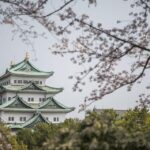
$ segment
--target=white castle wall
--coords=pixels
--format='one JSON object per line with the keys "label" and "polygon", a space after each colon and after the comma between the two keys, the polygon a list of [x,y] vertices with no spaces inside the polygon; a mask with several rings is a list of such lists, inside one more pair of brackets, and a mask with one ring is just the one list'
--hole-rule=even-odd
{"label": "white castle wall", "polygon": [[[20,121],[20,117],[26,117],[26,121],[33,116],[34,113],[32,112],[16,112],[12,111],[14,112],[8,111],[2,111],[1,110],[0,115],[1,120],[5,122],[6,123],[24,123],[24,121]],[[42,114],[45,118],[46,119],[50,122],[55,123],[57,123],[64,122],[65,118],[65,113],[42,113]],[[14,121],[9,121],[9,117],[14,117]],[[54,122],[54,118],[58,118],[55,120]]]}
{"label": "white castle wall", "polygon": [[[33,113],[25,112],[16,112],[12,111],[14,112],[9,111],[11,112],[5,111],[6,112],[2,111],[0,114],[1,120],[5,122],[6,123],[24,123],[24,121],[20,121],[20,117],[26,117],[26,121],[27,120],[33,116]],[[9,117],[14,117],[14,121],[9,121],[9,119],[8,121]]]}
{"label": "white castle wall", "polygon": [[[43,101],[40,101],[40,97],[42,100],[43,98],[47,98],[53,96],[52,94],[37,93],[34,93],[31,92],[27,93],[17,93],[17,94],[19,97],[24,98],[22,99],[29,103],[35,103],[39,103]],[[10,92],[6,92],[8,93],[4,93],[2,96],[2,99],[3,103],[9,101],[9,97],[12,98],[15,96],[16,96],[16,93]],[[30,102],[28,100],[28,98],[34,98],[34,101],[30,101]]]}
{"label": "white castle wall", "polygon": [[11,76],[10,81],[11,84],[13,85],[17,84],[15,85],[24,85],[23,81],[22,83],[17,83],[19,82],[15,83],[14,84],[15,79],[16,81],[20,80],[25,81],[23,80],[32,81],[41,81],[42,83],[43,84],[38,83],[40,84],[38,85],[45,86],[45,83],[46,79],[45,78],[37,77],[32,78],[34,77],[28,77],[22,76],[24,77],[15,76]]}
{"label": "white castle wall", "polygon": [[[34,81],[32,82],[39,81],[39,84],[37,85],[44,86],[45,86],[46,78],[38,77],[32,77],[22,76],[24,77],[14,76],[12,75],[8,77],[3,79],[3,80],[0,81],[0,85],[11,85],[9,84],[14,85],[24,85],[24,81],[23,83],[24,80],[29,81]],[[22,83],[18,83],[18,80],[22,80]],[[15,84],[15,79],[17,81]]]}
{"label": "white castle wall", "polygon": [[[48,118],[48,122],[49,121],[53,123],[57,123],[64,122],[65,118],[65,115],[67,114],[63,113],[42,113],[42,115],[46,118]],[[54,121],[54,117],[57,118],[59,118],[59,121]]]}

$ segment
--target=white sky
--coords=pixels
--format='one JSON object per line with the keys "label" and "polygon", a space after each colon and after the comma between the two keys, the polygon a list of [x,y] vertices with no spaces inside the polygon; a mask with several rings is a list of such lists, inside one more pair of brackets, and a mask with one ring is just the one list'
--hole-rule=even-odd
{"label": "white sky", "polygon": [[[10,66],[10,61],[18,62],[23,60],[27,51],[29,51],[30,55],[30,59],[33,64],[37,67],[42,70],[49,71],[54,71],[55,74],[47,80],[47,84],[51,86],[58,87],[64,87],[64,91],[56,96],[55,97],[56,99],[65,105],[69,106],[76,107],[75,111],[67,115],[69,117],[77,117],[82,118],[84,115],[84,113],[78,113],[79,106],[83,101],[84,97],[89,94],[90,88],[86,86],[82,93],[77,93],[72,91],[72,88],[74,81],[68,79],[68,76],[74,74],[78,71],[79,67],[74,65],[70,61],[70,56],[67,55],[66,57],[62,58],[59,56],[53,56],[50,52],[49,48],[57,38],[51,33],[47,33],[48,39],[39,38],[34,40],[34,47],[36,50],[36,57],[35,56],[34,52],[31,51],[31,47],[26,45],[17,37],[13,41],[12,39],[13,33],[12,35],[12,30],[11,26],[7,25],[1,25],[0,30],[0,74],[4,73],[5,69]],[[129,7],[128,3],[122,2],[122,0],[98,0],[98,6],[96,7],[93,6],[89,8],[83,6],[83,2],[79,2],[79,0],[73,6],[77,11],[81,13],[88,12],[93,20],[96,22],[101,22],[105,28],[110,28],[116,25],[116,20],[123,20],[125,24],[128,21],[128,17]],[[91,109],[94,105],[97,108],[106,108],[123,109],[127,109],[135,106],[136,104],[135,102],[138,98],[137,93],[145,92],[144,84],[134,88],[132,92],[126,92],[126,88],[121,89],[110,95],[103,98],[103,100],[96,102],[90,107]],[[43,28],[37,25],[36,29],[40,32],[44,30]],[[130,65],[127,61],[125,65]],[[55,3],[55,1],[53,0],[50,2]],[[147,82],[146,78],[143,82]],[[53,8],[56,7],[53,3]],[[35,59],[37,56],[37,61]]]}

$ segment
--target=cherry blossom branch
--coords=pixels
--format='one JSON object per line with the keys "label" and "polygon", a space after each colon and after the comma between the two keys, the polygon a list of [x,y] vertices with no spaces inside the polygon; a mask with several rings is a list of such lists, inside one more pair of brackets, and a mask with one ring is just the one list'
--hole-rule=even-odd
{"label": "cherry blossom branch", "polygon": [[150,49],[139,45],[140,44],[136,44],[131,41],[120,38],[115,35],[113,35],[106,31],[101,29],[97,28],[94,26],[85,22],[82,20],[80,20],[76,18],[75,21],[76,21],[85,25],[96,30],[101,32],[107,35],[108,36],[120,41],[124,42],[125,43],[131,44],[133,46],[141,49],[146,51],[150,52]]}
{"label": "cherry blossom branch", "polygon": [[[70,0],[65,3],[63,4],[65,5],[63,5],[59,8],[52,12],[47,14],[48,15],[38,16],[41,18],[45,18],[50,16],[58,12],[68,5],[75,0]],[[38,17],[37,15],[36,17]]]}

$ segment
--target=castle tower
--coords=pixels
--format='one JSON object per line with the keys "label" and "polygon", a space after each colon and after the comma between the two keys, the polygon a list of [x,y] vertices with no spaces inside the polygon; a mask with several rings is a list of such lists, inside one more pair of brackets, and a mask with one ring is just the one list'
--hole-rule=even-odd
{"label": "castle tower", "polygon": [[59,123],[64,121],[65,119],[65,115],[70,112],[74,110],[74,108],[67,107],[63,105],[59,102],[54,99],[54,96],[59,93],[63,91],[63,88],[56,88],[48,86],[45,83],[46,79],[53,75],[53,72],[45,72],[40,70],[33,66],[31,62],[29,60],[29,56],[27,53],[26,56],[24,60],[19,63],[15,64],[11,64],[10,68],[6,70],[5,74],[0,77],[0,120],[6,123],[13,129],[26,128],[35,126],[36,124],[40,122],[51,123]]}

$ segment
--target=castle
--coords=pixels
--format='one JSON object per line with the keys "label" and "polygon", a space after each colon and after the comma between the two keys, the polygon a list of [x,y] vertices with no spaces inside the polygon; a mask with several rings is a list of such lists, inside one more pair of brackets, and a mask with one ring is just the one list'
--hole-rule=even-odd
{"label": "castle", "polygon": [[28,55],[27,54],[25,59],[19,63],[15,64],[16,65],[11,64],[10,68],[6,70],[5,74],[0,77],[0,120],[5,123],[7,123],[9,127],[15,130],[15,129],[26,128],[31,128],[33,127],[40,122],[49,123],[59,123],[64,121],[65,119],[65,115],[70,112],[74,110],[74,108],[72,107],[67,107],[55,100],[54,96],[59,93],[63,91],[63,88],[56,88],[48,86],[45,83],[46,79],[53,75],[53,72],[45,72],[40,70],[33,66],[29,59]]}

